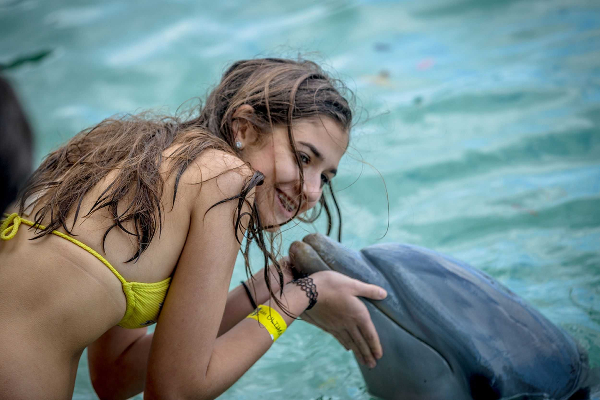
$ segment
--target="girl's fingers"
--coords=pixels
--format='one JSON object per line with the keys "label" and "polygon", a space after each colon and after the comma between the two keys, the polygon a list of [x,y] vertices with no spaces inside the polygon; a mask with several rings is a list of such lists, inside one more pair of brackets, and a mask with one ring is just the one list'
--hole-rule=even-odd
{"label": "girl's fingers", "polygon": [[[369,354],[376,359],[380,359],[383,355],[383,353],[378,334],[372,321],[371,316],[364,302],[360,302],[360,311],[356,311],[356,326],[360,335],[366,343],[369,348]],[[368,286],[374,286],[373,284]]]}
{"label": "girl's fingers", "polygon": [[375,300],[383,300],[387,296],[387,292],[382,288],[376,285],[363,283],[364,282],[357,281],[357,291],[356,295],[359,296]]}
{"label": "girl's fingers", "polygon": [[358,327],[353,327],[350,331],[353,340],[356,346],[362,354],[362,357],[368,367],[373,368],[377,365],[374,357],[369,346]]}
{"label": "girl's fingers", "polygon": [[370,318],[362,324],[358,325],[358,329],[367,343],[370,349],[371,353],[375,359],[379,359],[383,356],[383,352],[379,338],[376,330]]}
{"label": "girl's fingers", "polygon": [[353,352],[358,361],[361,365],[366,365],[366,363],[362,353],[359,349],[356,344],[352,338],[350,333],[345,329],[339,332],[340,337],[342,337],[344,341]]}

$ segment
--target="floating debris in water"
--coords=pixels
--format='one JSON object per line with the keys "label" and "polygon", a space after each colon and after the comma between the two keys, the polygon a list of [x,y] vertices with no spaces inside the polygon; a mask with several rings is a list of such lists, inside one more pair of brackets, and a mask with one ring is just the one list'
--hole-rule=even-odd
{"label": "floating debris in water", "polygon": [[517,210],[524,211],[534,216],[538,216],[538,214],[536,210],[525,207],[520,204],[516,203],[513,203],[511,204],[512,208],[513,208]]}
{"label": "floating debris in water", "polygon": [[376,42],[374,45],[374,50],[378,52],[387,52],[391,51],[391,45],[388,43],[380,42]]}
{"label": "floating debris in water", "polygon": [[435,65],[435,60],[432,58],[426,58],[422,60],[417,64],[417,69],[420,70],[427,70],[431,68]]}
{"label": "floating debris in water", "polygon": [[329,378],[318,386],[319,389],[325,389],[335,387],[336,383],[337,380],[333,377],[331,377]]}
{"label": "floating debris in water", "polygon": [[386,87],[390,88],[395,86],[394,85],[391,79],[391,75],[389,71],[383,68],[377,75],[371,76],[365,76],[364,79],[370,83],[382,87]]}

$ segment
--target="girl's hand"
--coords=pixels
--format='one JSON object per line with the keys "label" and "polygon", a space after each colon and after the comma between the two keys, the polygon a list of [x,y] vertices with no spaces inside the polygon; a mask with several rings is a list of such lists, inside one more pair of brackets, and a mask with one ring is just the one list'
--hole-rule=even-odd
{"label": "girl's hand", "polygon": [[318,295],[317,302],[312,309],[303,313],[301,318],[331,334],[348,350],[352,350],[360,363],[371,368],[376,367],[376,360],[381,358],[383,354],[379,338],[366,306],[358,297],[363,297],[375,300],[383,300],[387,295],[385,290],[375,285],[364,283],[333,271],[322,271],[311,275],[317,287]]}

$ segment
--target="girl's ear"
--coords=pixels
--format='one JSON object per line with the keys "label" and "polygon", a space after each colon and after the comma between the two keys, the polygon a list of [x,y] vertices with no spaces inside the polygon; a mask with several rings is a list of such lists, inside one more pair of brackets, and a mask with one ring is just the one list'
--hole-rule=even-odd
{"label": "girl's ear", "polygon": [[250,105],[244,104],[236,109],[233,115],[233,119],[232,128],[234,136],[234,141],[241,143],[240,149],[256,144],[259,140],[258,132],[250,121],[253,120],[254,110]]}

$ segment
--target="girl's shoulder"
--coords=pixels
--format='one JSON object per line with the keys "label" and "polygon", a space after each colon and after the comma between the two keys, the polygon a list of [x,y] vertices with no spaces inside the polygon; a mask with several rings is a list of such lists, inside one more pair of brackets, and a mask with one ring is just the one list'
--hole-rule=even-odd
{"label": "girl's shoulder", "polygon": [[213,179],[219,176],[228,174],[228,172],[234,172],[245,177],[252,176],[253,172],[247,163],[234,154],[216,149],[209,149],[204,152],[194,161],[196,172],[202,174],[203,179]]}
{"label": "girl's shoulder", "polygon": [[177,191],[177,197],[181,195],[195,202],[201,199],[212,201],[217,198],[222,199],[239,194],[242,189],[255,172],[248,164],[234,154],[218,149],[206,149],[197,158],[191,161],[179,178],[177,172],[172,173],[168,180],[173,181],[170,187]]}

